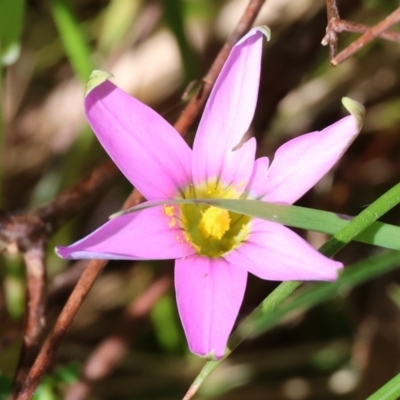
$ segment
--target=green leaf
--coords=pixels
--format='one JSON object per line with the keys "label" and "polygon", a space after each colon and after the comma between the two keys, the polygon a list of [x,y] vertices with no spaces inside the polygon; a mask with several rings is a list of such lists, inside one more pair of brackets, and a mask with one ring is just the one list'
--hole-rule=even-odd
{"label": "green leaf", "polygon": [[178,44],[185,73],[185,80],[189,81],[198,76],[197,70],[196,55],[193,50],[186,37],[184,25],[185,4],[180,0],[171,1],[169,0],[163,0],[164,13],[164,17],[168,25],[173,33]]}

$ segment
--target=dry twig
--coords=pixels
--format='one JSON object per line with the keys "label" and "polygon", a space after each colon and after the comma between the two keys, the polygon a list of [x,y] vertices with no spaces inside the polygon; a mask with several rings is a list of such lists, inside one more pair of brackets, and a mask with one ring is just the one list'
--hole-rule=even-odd
{"label": "dry twig", "polygon": [[42,240],[34,247],[27,250],[24,254],[24,258],[27,274],[27,292],[28,302],[26,324],[23,339],[23,346],[21,352],[17,373],[14,379],[14,392],[17,393],[17,389],[21,387],[38,352],[45,325],[46,284],[46,271],[44,259],[44,245]]}
{"label": "dry twig", "polygon": [[84,400],[89,396],[94,384],[99,381],[110,375],[125,355],[136,334],[137,336],[137,329],[141,322],[149,313],[158,300],[163,296],[172,285],[172,281],[171,276],[163,276],[150,285],[145,292],[131,303],[112,334],[104,340],[100,344],[89,357],[83,369],[83,375],[82,379],[71,386],[66,393],[65,400]]}
{"label": "dry twig", "polygon": [[[390,27],[400,21],[400,7],[378,24],[371,28],[364,25],[347,21],[340,19],[338,10],[336,0],[327,0],[327,8],[328,22],[325,35],[322,41],[322,45],[329,45],[330,51],[330,56],[331,64],[335,66],[344,61],[375,38],[379,36],[384,39],[400,43],[400,33],[387,31]],[[339,33],[344,31],[359,33],[363,33],[364,34],[338,54],[337,53],[338,32]]]}
{"label": "dry twig", "polygon": [[337,55],[331,60],[332,65],[336,66],[337,65],[345,60],[374,39],[395,24],[400,21],[400,7],[382,21],[373,27],[369,29],[361,36],[355,41]]}
{"label": "dry twig", "polygon": [[60,194],[54,201],[34,212],[29,212],[25,214],[16,214],[4,215],[0,220],[0,240],[5,246],[14,245],[23,253],[27,276],[27,316],[24,333],[24,338],[19,363],[14,380],[12,399],[15,399],[37,355],[39,348],[45,321],[46,285],[46,268],[44,260],[44,244],[48,236],[52,233],[65,221],[83,208],[105,190],[120,173],[113,163],[109,161],[100,166],[78,184]]}

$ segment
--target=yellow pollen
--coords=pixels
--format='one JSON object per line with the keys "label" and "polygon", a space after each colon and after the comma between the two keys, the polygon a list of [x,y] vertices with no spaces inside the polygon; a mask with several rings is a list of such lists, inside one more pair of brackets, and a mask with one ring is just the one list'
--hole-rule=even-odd
{"label": "yellow pollen", "polygon": [[228,230],[229,230],[230,226],[231,219],[227,210],[226,210],[211,206],[202,212],[202,216],[199,224],[199,228],[206,238],[221,239]]}
{"label": "yellow pollen", "polygon": [[163,210],[165,214],[166,215],[172,217],[174,216],[174,206],[169,206],[165,205],[163,206]]}

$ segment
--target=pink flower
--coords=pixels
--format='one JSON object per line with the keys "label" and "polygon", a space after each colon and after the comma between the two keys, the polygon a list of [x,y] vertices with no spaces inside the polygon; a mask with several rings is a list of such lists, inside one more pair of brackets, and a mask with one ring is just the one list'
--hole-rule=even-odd
{"label": "pink flower", "polygon": [[[85,101],[87,119],[104,148],[128,179],[149,201],[187,198],[241,198],[262,199],[269,202],[292,204],[306,192],[329,171],[357,135],[361,124],[353,114],[344,118],[320,132],[313,132],[291,140],[278,149],[271,165],[266,157],[255,160],[256,143],[254,137],[235,150],[252,121],[258,93],[263,36],[262,28],[254,28],[233,48],[205,107],[192,150],[170,124],[154,111],[112,84],[102,72],[95,71],[92,75]],[[109,221],[87,237],[67,247],[58,247],[57,252],[61,257],[73,259],[92,258],[141,260],[146,259],[175,259],[175,284],[178,309],[191,351],[202,356],[222,357],[244,295],[248,272],[266,280],[335,280],[342,264],[327,258],[318,252],[291,230],[279,224],[251,218],[211,206],[186,204],[159,206],[120,216]]]}

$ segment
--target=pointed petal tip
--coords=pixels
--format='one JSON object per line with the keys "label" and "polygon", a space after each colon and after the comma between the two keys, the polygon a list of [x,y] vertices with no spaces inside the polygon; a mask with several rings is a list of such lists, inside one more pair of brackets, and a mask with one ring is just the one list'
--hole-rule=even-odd
{"label": "pointed petal tip", "polygon": [[126,214],[128,210],[122,210],[120,211],[119,211],[110,215],[108,218],[110,220],[114,219],[122,215]]}
{"label": "pointed petal tip", "polygon": [[261,26],[254,27],[253,29],[261,33],[265,36],[267,41],[270,41],[271,37],[271,31],[269,27],[265,25],[261,25]]}
{"label": "pointed petal tip", "polygon": [[267,41],[269,41],[271,37],[271,31],[269,27],[265,25],[261,25],[263,26],[258,26],[254,27],[245,35],[239,40],[235,46],[238,46],[250,37],[259,32],[264,35]]}
{"label": "pointed petal tip", "polygon": [[332,276],[326,278],[328,279],[325,280],[330,281],[336,281],[344,271],[344,264],[338,261],[334,261],[335,264],[334,267],[335,268],[333,272],[332,271]]}
{"label": "pointed petal tip", "polygon": [[359,131],[361,130],[363,123],[364,120],[365,110],[364,106],[356,101],[347,97],[343,97],[342,99],[342,103],[343,105],[347,110],[357,121]]}
{"label": "pointed petal tip", "polygon": [[91,74],[86,84],[85,91],[85,97],[95,88],[110,78],[114,76],[110,73],[105,71],[99,70],[94,70]]}
{"label": "pointed petal tip", "polygon": [[54,250],[58,257],[62,258],[63,259],[67,259],[69,254],[69,253],[66,247],[60,246],[56,246]]}

